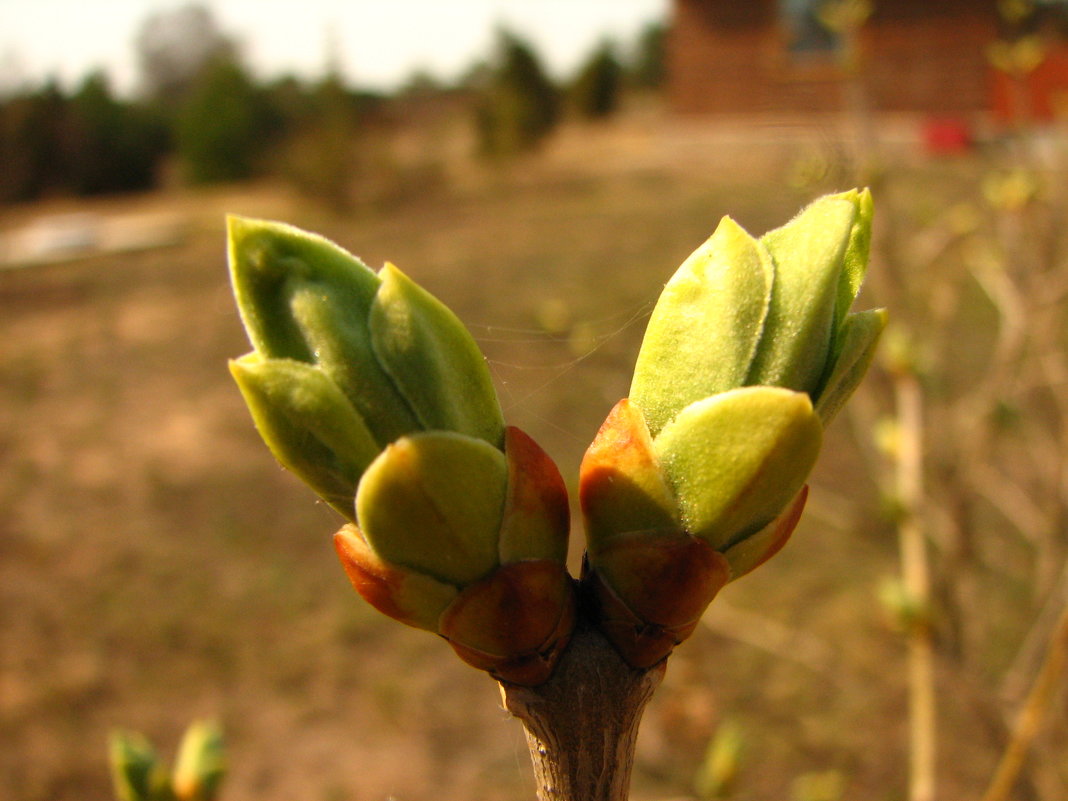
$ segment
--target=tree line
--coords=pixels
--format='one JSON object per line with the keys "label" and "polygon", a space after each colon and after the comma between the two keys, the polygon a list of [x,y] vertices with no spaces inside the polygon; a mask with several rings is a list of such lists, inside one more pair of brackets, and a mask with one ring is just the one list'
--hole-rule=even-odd
{"label": "tree line", "polygon": [[313,186],[349,169],[360,135],[389,115],[392,107],[415,94],[452,97],[471,113],[480,156],[503,159],[534,147],[568,114],[596,120],[613,114],[628,89],[657,89],[663,78],[663,26],[651,25],[624,55],[611,41],[600,44],[570,80],[557,83],[550,78],[533,46],[511,31],[499,30],[494,54],[451,86],[418,75],[393,96],[348,87],[335,66],[319,81],[305,82],[289,76],[262,83],[249,71],[233,39],[220,30],[207,8],[191,5],[153,15],[143,23],[135,43],[140,71],[140,88],[132,100],[117,96],[103,72],[89,73],[75,89],[66,91],[55,81],[14,91],[0,101],[0,202],[18,202],[59,195],[84,196],[146,190],[173,183],[203,184],[278,175]]}

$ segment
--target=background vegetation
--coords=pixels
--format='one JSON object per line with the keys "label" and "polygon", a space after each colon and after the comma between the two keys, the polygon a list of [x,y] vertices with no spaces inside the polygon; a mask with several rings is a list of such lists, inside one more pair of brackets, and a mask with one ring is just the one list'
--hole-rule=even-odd
{"label": "background vegetation", "polygon": [[[6,166],[0,177],[0,202],[23,201],[62,194],[84,196],[149,189],[175,183],[202,184],[266,177],[282,178],[315,195],[324,195],[343,207],[354,188],[325,185],[329,174],[356,178],[350,152],[355,141],[395,127],[416,100],[444,102],[470,116],[479,154],[507,158],[535,147],[563,117],[563,90],[548,77],[535,51],[515,33],[500,29],[496,49],[455,86],[442,86],[417,75],[399,99],[347,87],[330,64],[323,79],[309,84],[287,76],[262,85],[252,77],[233,38],[219,27],[205,6],[187,5],[154,13],[143,24],[135,44],[141,71],[139,92],[132,98],[115,97],[104,74],[91,74],[69,94],[54,83],[24,88],[0,99],[0,154]],[[662,39],[655,25],[633,44],[630,62],[623,66],[608,42],[592,55],[576,77],[571,92],[575,114],[604,118],[618,107],[625,71],[634,85],[654,89],[659,80]]]}

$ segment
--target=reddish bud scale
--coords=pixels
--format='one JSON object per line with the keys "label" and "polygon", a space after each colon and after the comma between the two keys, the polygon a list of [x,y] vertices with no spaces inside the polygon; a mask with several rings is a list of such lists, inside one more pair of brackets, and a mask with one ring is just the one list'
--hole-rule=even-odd
{"label": "reddish bud scale", "polygon": [[440,634],[447,639],[460,658],[477,668],[487,671],[499,680],[533,687],[547,680],[569,640],[575,621],[575,603],[572,582],[563,565],[549,560],[532,560],[503,566],[488,578],[465,589],[441,616]]}
{"label": "reddish bud scale", "polygon": [[643,414],[626,398],[613,408],[584,457],[580,473],[580,499],[589,534],[589,547],[582,578],[584,597],[598,626],[632,667],[643,669],[657,664],[692,633],[705,609],[723,586],[765,562],[785,545],[799,520],[808,492],[804,486],[774,521],[720,551],[704,539],[690,534],[682,525],[675,496],[664,479]]}
{"label": "reddish bud scale", "polygon": [[583,584],[600,628],[630,665],[642,669],[651,667],[669,655],[675,646],[690,636],[704,611],[718,592],[731,579],[727,560],[704,542],[688,535],[649,533],[641,532],[634,538],[623,539],[606,549],[599,568],[584,564]]}
{"label": "reddish bud scale", "polygon": [[[345,525],[335,536],[335,546],[346,573],[359,594],[381,612],[400,621],[442,635],[463,660],[502,681],[533,687],[547,680],[570,638],[576,619],[574,584],[565,566],[570,518],[565,484],[553,461],[528,435],[511,426],[504,435],[509,479],[498,535],[499,563],[489,573],[466,585],[449,583],[406,566],[391,564],[381,557],[354,524]],[[427,548],[441,547],[428,541]]]}

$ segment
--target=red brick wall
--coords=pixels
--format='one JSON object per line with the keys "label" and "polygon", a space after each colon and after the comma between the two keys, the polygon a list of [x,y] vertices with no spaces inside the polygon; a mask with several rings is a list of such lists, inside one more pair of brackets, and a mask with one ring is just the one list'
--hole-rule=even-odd
{"label": "red brick wall", "polygon": [[1003,121],[1049,121],[1068,114],[1068,45],[1063,45],[1049,53],[1044,61],[1028,76],[1015,80],[1002,73],[994,73],[992,77],[993,87],[993,110],[996,117]]}
{"label": "red brick wall", "polygon": [[[780,26],[776,0],[675,0],[668,49],[669,96],[672,107],[682,113],[836,111],[843,107],[842,72],[831,56],[800,61],[789,55]],[[864,78],[871,104],[878,110],[955,114],[989,109],[991,94],[985,47],[997,36],[995,0],[876,0],[876,12],[863,29],[860,48],[865,63]]]}

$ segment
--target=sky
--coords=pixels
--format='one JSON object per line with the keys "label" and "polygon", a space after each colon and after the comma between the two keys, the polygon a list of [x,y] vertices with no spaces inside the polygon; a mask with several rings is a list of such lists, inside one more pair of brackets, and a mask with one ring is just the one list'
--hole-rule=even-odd
{"label": "sky", "polygon": [[[556,78],[571,74],[600,41],[608,37],[628,46],[650,22],[666,19],[670,0],[200,0],[213,14],[222,32],[239,41],[246,64],[263,80],[286,73],[308,78],[321,77],[331,51],[351,83],[363,88],[388,90],[399,86],[416,71],[424,71],[444,80],[456,79],[477,60],[490,54],[496,28],[502,24],[530,41]],[[92,69],[104,69],[116,91],[129,95],[137,84],[136,34],[148,15],[189,4],[180,0],[0,0],[0,89],[8,90],[54,78],[71,89]]]}

